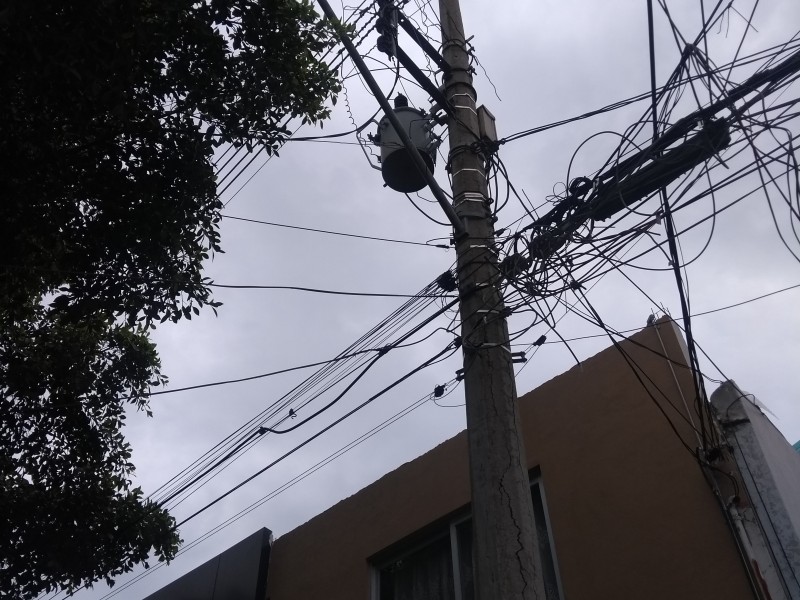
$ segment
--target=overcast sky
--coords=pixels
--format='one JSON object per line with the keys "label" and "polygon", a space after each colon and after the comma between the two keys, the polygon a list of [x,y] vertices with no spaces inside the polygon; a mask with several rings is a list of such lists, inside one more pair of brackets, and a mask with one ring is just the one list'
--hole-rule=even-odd
{"label": "overcast sky", "polygon": [[[506,0],[499,2],[463,0],[464,25],[480,63],[475,81],[479,100],[495,114],[500,137],[567,118],[650,90],[646,1]],[[210,310],[188,322],[163,326],[154,334],[171,388],[245,377],[333,358],[398,308],[405,299],[322,295],[283,290],[217,289],[214,297],[224,303],[216,318]],[[427,219],[402,195],[383,187],[380,173],[372,168],[352,134],[331,143],[289,142],[276,159],[261,157],[223,193],[227,216],[417,242],[448,238],[450,230]],[[299,286],[343,291],[415,294],[452,265],[455,252],[441,248],[339,237],[223,219],[222,240],[225,251],[208,264],[208,275],[220,284]],[[438,405],[428,402],[175,560],[115,596],[121,600],[142,598],[265,525],[278,537],[386,473],[464,429],[463,389],[458,387]],[[800,439],[800,355],[800,288],[734,308],[694,318],[695,339],[724,373],[724,377],[701,355],[702,369],[713,379],[733,378],[767,407],[773,422],[792,443]],[[140,484],[148,494],[313,373],[313,369],[248,382],[153,397],[154,419],[132,414],[127,430]],[[702,253],[687,269],[692,313],[706,312],[800,283],[800,265],[779,239],[764,193],[755,193],[715,219],[680,236],[685,261]],[[645,101],[628,107],[507,143],[499,150],[511,183],[537,207],[563,188],[574,153],[570,178],[599,170],[620,142],[614,133],[602,134],[575,151],[590,136],[601,131],[623,133],[648,109]],[[182,538],[189,543],[393,415],[430,395],[436,385],[450,381],[461,364],[459,353],[417,374],[181,528]],[[178,522],[441,350],[453,339],[444,329],[454,314],[449,312],[411,340],[432,336],[420,344],[390,352],[334,408],[288,435],[268,435],[173,511]],[[673,272],[642,270],[634,266],[667,269],[667,257],[655,251],[624,270],[658,305],[614,272],[599,280],[587,295],[608,326],[621,331],[643,327],[650,313],[660,307],[681,317]],[[761,0],[740,56],[790,41],[800,20],[800,2]],[[378,107],[357,76],[350,78],[323,131],[301,128],[298,137],[347,131],[369,119]],[[516,385],[521,395],[576,364],[564,343],[547,343],[520,371]],[[746,29],[744,18],[732,10],[707,36],[709,55],[717,66],[731,61]],[[664,84],[681,54],[663,12],[656,3],[657,84]],[[695,38],[702,20],[697,0],[667,0],[672,16],[687,39]],[[556,309],[557,330],[565,339],[603,332],[563,308]],[[418,12],[421,0],[406,5],[424,32],[438,39],[435,2]],[[373,34],[361,47],[386,90],[394,78],[382,67]],[[790,232],[788,210],[773,190],[777,218],[790,249],[800,256],[800,245]],[[713,211],[710,197],[675,218],[680,231]],[[578,359],[586,359],[609,345],[608,337],[570,342]],[[526,213],[513,197],[501,212],[498,227],[513,223]],[[714,200],[722,204],[759,183],[755,174],[737,187],[725,188]],[[403,89],[415,107],[430,108],[426,94],[406,81]],[[674,121],[698,106],[688,89],[670,118]],[[518,340],[521,349],[549,330],[538,325]],[[414,197],[433,219],[445,220],[438,206]],[[77,593],[80,600],[105,597],[107,588]],[[529,326],[530,316],[512,317],[511,330]],[[322,400],[298,411],[298,422],[327,401]],[[745,17],[753,9],[753,0],[732,4]],[[732,83],[743,80],[759,63],[734,73]],[[784,93],[782,101],[797,97],[797,85]],[[440,157],[436,177],[447,187]],[[412,43],[402,34],[399,43],[410,50]],[[351,20],[352,12],[339,6],[342,15]],[[664,226],[652,229],[663,240]],[[636,248],[653,246],[647,237]],[[116,592],[131,576],[118,579]],[[797,134],[797,120],[786,125]]]}

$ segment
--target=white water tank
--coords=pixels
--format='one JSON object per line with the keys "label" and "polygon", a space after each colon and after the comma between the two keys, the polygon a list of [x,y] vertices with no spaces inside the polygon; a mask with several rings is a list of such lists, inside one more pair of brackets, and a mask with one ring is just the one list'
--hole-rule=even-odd
{"label": "white water tank", "polygon": [[[393,190],[407,193],[419,191],[426,186],[425,178],[419,171],[412,157],[401,141],[397,133],[388,118],[384,116],[379,123],[379,141],[381,152],[381,169],[384,181]],[[433,173],[435,158],[429,120],[423,111],[403,105],[396,101],[394,111],[403,128],[419,151],[430,173]]]}

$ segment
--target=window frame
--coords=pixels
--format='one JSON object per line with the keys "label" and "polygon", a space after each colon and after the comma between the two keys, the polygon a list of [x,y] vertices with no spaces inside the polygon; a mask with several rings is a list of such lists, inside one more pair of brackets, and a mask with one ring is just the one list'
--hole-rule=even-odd
{"label": "window frame", "polygon": [[[470,505],[466,506],[424,527],[385,549],[369,559],[370,593],[370,600],[380,600],[381,573],[391,565],[448,536],[450,543],[450,556],[453,579],[454,600],[464,600],[461,573],[461,555],[458,537],[458,526],[471,521],[472,516]],[[534,486],[538,486],[538,494],[540,499],[549,549],[558,600],[564,600],[564,595],[552,527],[545,490],[540,471],[537,467],[529,472],[529,486],[533,497]]]}

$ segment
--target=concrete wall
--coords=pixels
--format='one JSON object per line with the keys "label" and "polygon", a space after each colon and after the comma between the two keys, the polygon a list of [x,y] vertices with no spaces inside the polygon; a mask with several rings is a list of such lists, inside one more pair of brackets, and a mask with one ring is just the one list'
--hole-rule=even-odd
{"label": "concrete wall", "polygon": [[[691,452],[698,444],[687,419],[698,417],[688,412],[677,392],[680,385],[688,399],[694,398],[687,369],[676,366],[677,383],[664,357],[659,332],[669,358],[683,364],[685,355],[673,323],[660,322],[622,343],[655,399],[650,398],[618,351],[612,347],[519,399],[528,465],[541,470],[564,597],[570,600],[646,598],[652,600],[667,599],[752,598],[740,557],[720,509]],[[469,499],[466,440],[464,432],[417,459],[406,464],[275,541],[269,569],[268,598],[275,600],[322,598],[329,600],[370,598],[370,559],[409,535],[467,506]]]}
{"label": "concrete wall", "polygon": [[746,490],[748,505],[752,508],[754,519],[744,510],[745,524],[756,552],[764,546],[769,554],[759,553],[757,557],[770,583],[773,598],[800,599],[800,456],[758,407],[755,397],[742,391],[733,381],[727,381],[712,396],[712,403],[716,410]]}

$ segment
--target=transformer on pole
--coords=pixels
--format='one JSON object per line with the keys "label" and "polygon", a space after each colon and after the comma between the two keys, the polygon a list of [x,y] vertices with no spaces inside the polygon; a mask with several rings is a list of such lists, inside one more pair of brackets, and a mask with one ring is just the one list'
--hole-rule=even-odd
{"label": "transformer on pole", "polygon": [[[380,121],[377,135],[372,138],[381,148],[381,168],[383,179],[387,186],[396,191],[407,193],[417,192],[427,186],[427,181],[416,165],[411,154],[402,142],[398,133],[388,117],[384,116]],[[423,158],[429,173],[433,173],[436,158],[434,138],[431,131],[433,123],[430,117],[423,111],[409,106],[406,98],[399,94],[394,100],[394,112],[403,129]]]}

